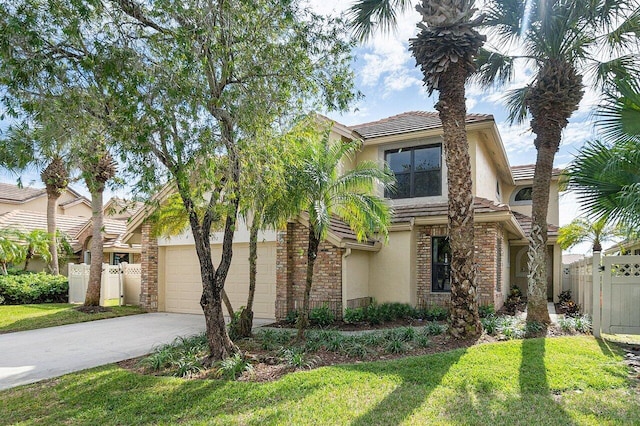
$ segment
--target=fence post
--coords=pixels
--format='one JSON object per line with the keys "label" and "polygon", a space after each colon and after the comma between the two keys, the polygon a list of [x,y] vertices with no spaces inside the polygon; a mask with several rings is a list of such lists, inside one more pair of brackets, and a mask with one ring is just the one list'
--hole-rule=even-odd
{"label": "fence post", "polygon": [[594,337],[599,338],[601,335],[601,297],[602,275],[600,270],[601,254],[599,251],[594,251],[593,254],[592,265],[593,297],[592,301],[593,305],[592,322],[592,329]]}

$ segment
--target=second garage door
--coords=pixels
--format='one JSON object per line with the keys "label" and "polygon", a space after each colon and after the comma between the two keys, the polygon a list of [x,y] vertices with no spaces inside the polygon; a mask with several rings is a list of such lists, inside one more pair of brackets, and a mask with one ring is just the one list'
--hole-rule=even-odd
{"label": "second garage door", "polygon": [[[167,312],[190,313],[203,313],[199,303],[202,292],[199,264],[194,246],[167,246],[161,248],[164,261],[164,290],[159,296],[165,300],[160,300],[160,304]],[[254,306],[254,317],[271,319],[275,318],[276,276],[276,242],[265,242],[258,245],[257,278]],[[234,309],[246,305],[249,285],[249,271],[248,262],[249,248],[247,243],[234,244],[232,262],[225,286],[226,291],[230,299]],[[214,260],[214,266],[218,264],[221,253],[221,245],[212,245],[212,256]]]}

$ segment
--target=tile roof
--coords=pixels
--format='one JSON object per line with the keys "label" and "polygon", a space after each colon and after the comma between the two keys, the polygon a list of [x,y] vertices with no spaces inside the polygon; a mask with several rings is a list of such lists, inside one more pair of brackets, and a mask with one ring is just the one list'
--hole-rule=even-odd
{"label": "tile roof", "polygon": [[[411,205],[394,206],[394,214],[392,219],[392,223],[409,222],[412,218],[434,216],[448,216],[448,204],[445,202],[441,203],[427,203]],[[479,197],[475,197],[474,202],[474,208],[476,213],[486,213],[502,211],[511,211],[507,205]]]}
{"label": "tile roof", "polygon": [[[428,130],[440,128],[442,125],[437,112],[411,111],[376,121],[372,122],[349,126],[351,129],[357,131],[364,139]],[[493,116],[486,114],[468,114],[466,121],[467,124],[493,120]]]}
{"label": "tile roof", "polygon": [[107,203],[104,207],[104,212],[105,216],[110,216],[117,219],[127,219],[136,215],[141,209],[145,207],[145,203],[137,201],[131,201],[115,197],[112,197]]}
{"label": "tile roof", "polygon": [[[518,181],[519,180],[533,180],[534,176],[535,168],[535,164],[531,164],[527,165],[512,166],[511,170],[514,180]],[[556,177],[560,176],[563,170],[558,168],[554,168],[552,172],[552,177]]]}
{"label": "tile roof", "polygon": [[104,248],[127,248],[131,247],[127,244],[123,244],[121,240],[127,229],[127,220],[106,219],[106,217],[103,221],[104,236],[103,245]]}
{"label": "tile roof", "polygon": [[[523,214],[514,211],[513,214],[516,219],[525,233],[527,237],[530,235],[532,224],[532,218]],[[548,224],[547,227],[548,228],[547,233],[549,237],[558,237],[559,228],[557,225]]]}
{"label": "tile roof", "polygon": [[46,189],[42,188],[23,187],[21,188],[16,185],[4,183],[0,183],[0,202],[17,203],[22,203],[46,194]]}
{"label": "tile roof", "polygon": [[[338,218],[333,215],[330,220],[329,231],[342,240],[347,240],[355,242],[359,242],[356,235],[347,224]],[[374,238],[369,238],[366,240],[360,243],[365,244],[373,245],[377,240]]]}
{"label": "tile roof", "polygon": [[[15,229],[24,232],[29,232],[36,229],[47,230],[47,217],[45,213],[23,210],[14,210],[0,215],[0,228],[6,229],[7,228]],[[81,246],[78,240],[76,239],[78,234],[90,219],[78,216],[58,215],[56,219],[58,229],[69,237],[70,243],[75,251],[81,250]]]}

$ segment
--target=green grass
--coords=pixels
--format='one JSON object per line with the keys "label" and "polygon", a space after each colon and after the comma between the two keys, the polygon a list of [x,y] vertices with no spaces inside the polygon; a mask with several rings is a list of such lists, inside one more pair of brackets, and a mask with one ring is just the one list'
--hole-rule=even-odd
{"label": "green grass", "polygon": [[4,333],[36,329],[69,324],[136,314],[146,312],[139,307],[125,306],[120,307],[118,306],[111,307],[111,312],[88,314],[77,311],[73,308],[78,305],[68,304],[52,304],[12,305],[0,305],[0,334]]}
{"label": "green grass", "polygon": [[438,354],[391,361],[326,367],[290,374],[273,383],[251,383],[216,380],[186,380],[168,377],[142,376],[111,365],[0,393],[0,423],[43,424],[216,424],[224,425],[303,424],[352,424],[356,425],[405,424],[497,425],[638,424],[640,417],[640,401],[637,393],[631,389],[627,370],[618,349],[588,336],[577,336],[547,339],[518,340],[484,345]]}

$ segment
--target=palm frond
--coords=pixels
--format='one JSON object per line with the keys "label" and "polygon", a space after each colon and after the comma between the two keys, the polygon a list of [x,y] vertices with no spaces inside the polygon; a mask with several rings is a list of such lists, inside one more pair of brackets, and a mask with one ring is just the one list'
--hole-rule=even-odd
{"label": "palm frond", "polygon": [[356,39],[363,41],[371,37],[378,27],[382,32],[389,32],[394,30],[397,24],[397,13],[406,10],[412,3],[407,0],[360,0],[353,4],[348,10],[347,16],[350,21],[353,32]]}
{"label": "palm frond", "polygon": [[610,90],[606,93],[605,101],[600,106],[597,112],[596,123],[605,139],[609,141],[617,141],[621,142],[628,141],[640,140],[640,85],[637,81],[629,80],[616,80],[616,91]]}
{"label": "palm frond", "polygon": [[511,80],[514,75],[514,63],[516,59],[515,56],[507,55],[481,48],[476,59],[476,64],[477,70],[472,78],[484,86],[496,85],[500,86]]}
{"label": "palm frond", "polygon": [[527,117],[527,109],[525,100],[531,86],[526,86],[524,87],[507,91],[504,97],[508,113],[508,118],[511,124],[515,123],[520,124],[524,122]]}

